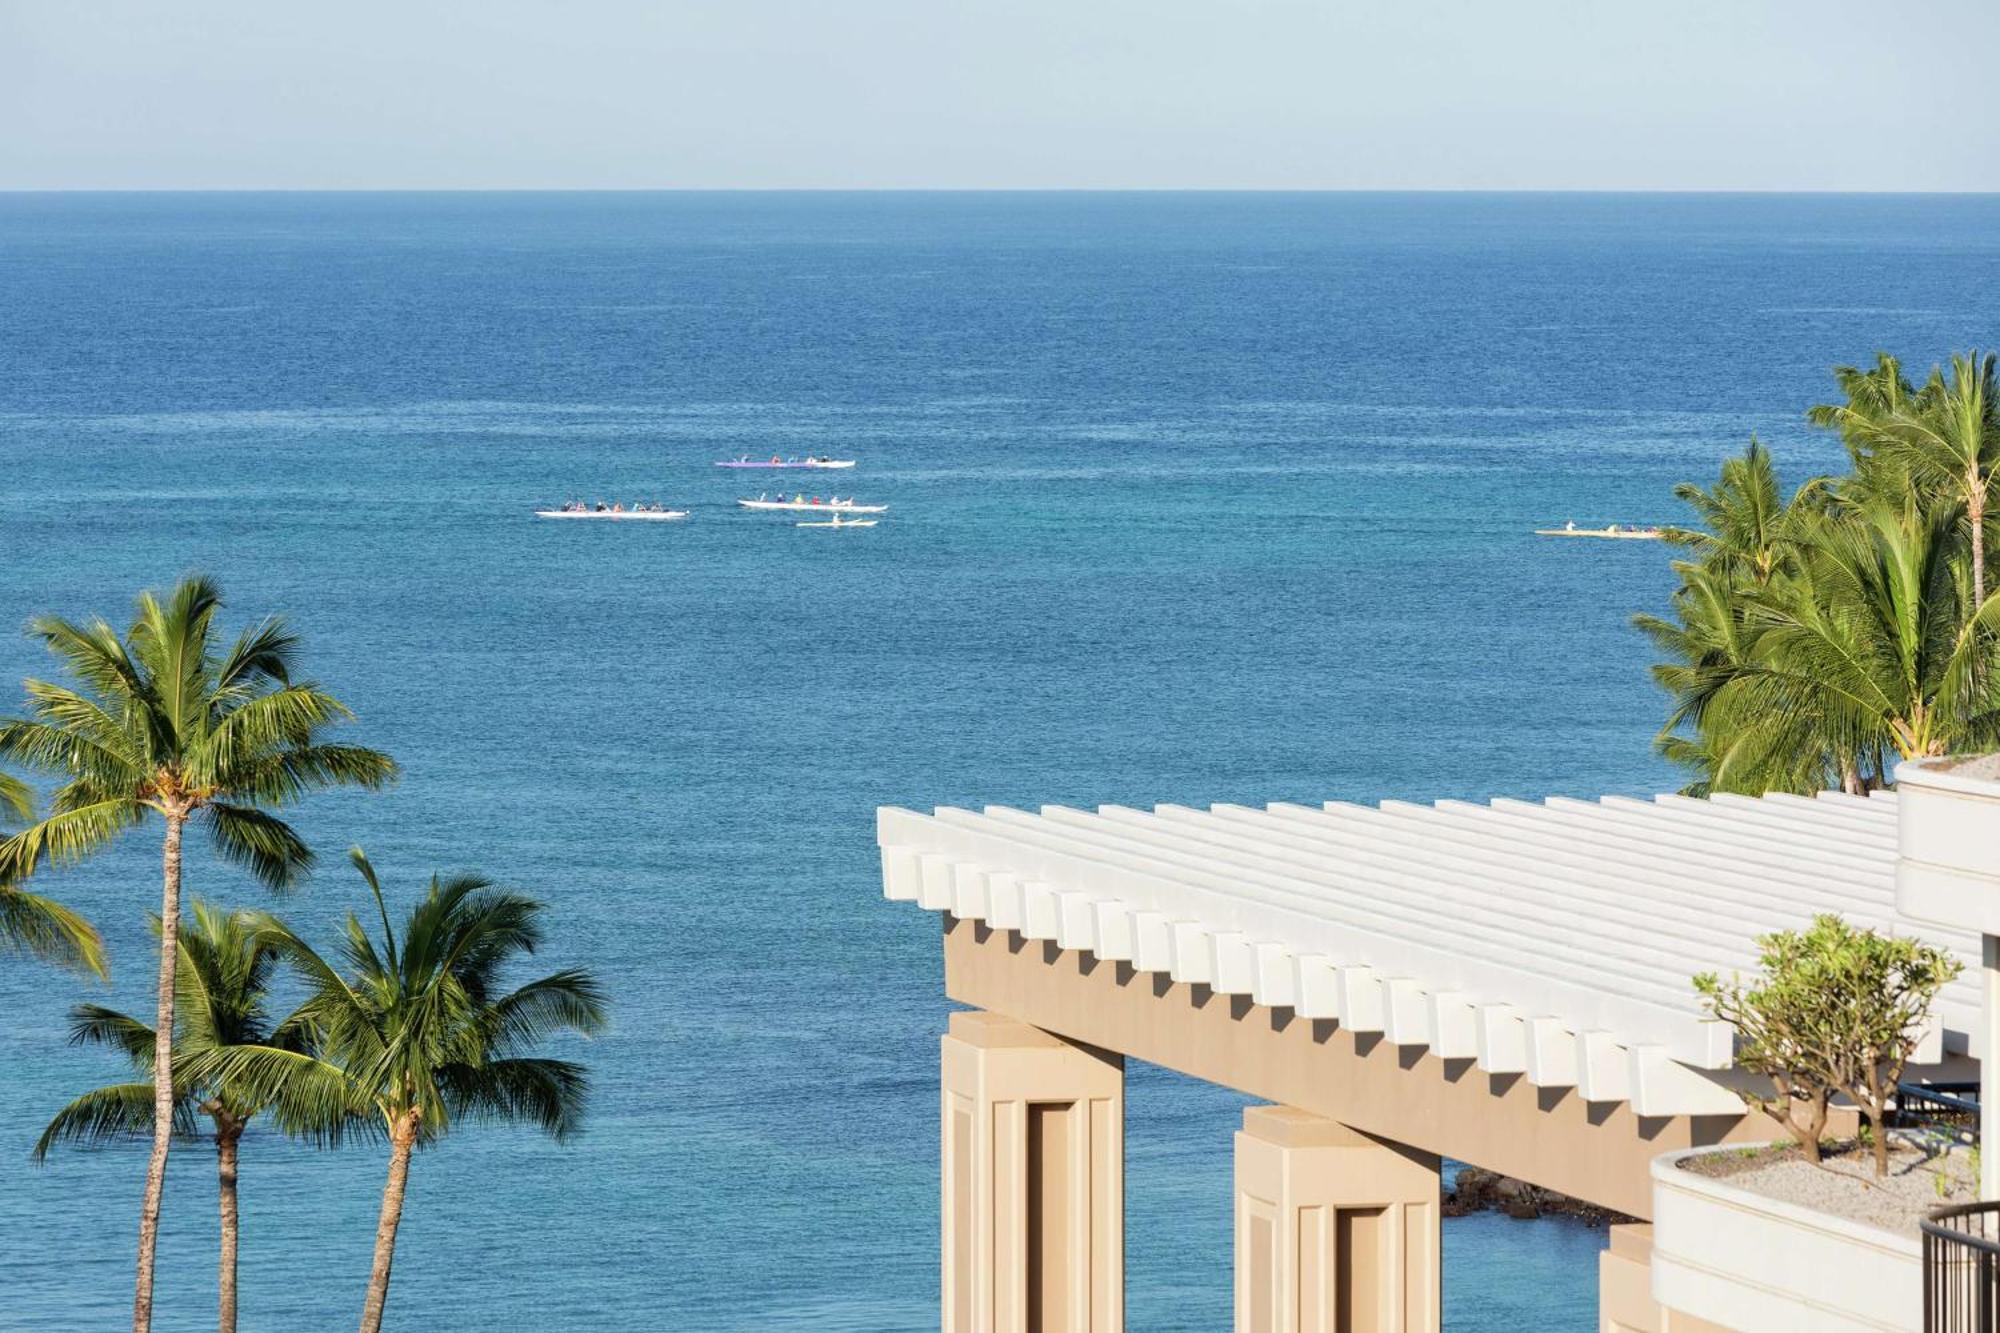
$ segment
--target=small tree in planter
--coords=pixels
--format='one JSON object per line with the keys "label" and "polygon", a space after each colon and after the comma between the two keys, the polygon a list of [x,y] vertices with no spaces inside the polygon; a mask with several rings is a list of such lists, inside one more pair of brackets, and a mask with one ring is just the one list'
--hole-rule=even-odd
{"label": "small tree in planter", "polygon": [[1853,928],[1835,914],[1817,916],[1808,930],[1778,932],[1759,937],[1761,975],[1749,986],[1734,978],[1726,985],[1712,972],[1693,979],[1709,1013],[1738,1030],[1737,1065],[1772,1079],[1777,1096],[1769,1099],[1747,1094],[1745,1099],[1786,1128],[1812,1162],[1819,1162],[1829,1099],[1837,1091],[1852,1100],[1870,1128],[1876,1176],[1887,1176],[1886,1112],[1905,1063],[1919,1041],[1934,997],[1961,971],[1961,963],[1946,952],[1909,938]]}

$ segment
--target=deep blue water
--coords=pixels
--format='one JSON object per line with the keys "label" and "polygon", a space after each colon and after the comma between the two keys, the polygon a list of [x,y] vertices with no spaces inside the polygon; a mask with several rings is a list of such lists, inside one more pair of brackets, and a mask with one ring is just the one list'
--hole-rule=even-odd
{"label": "deep blue water", "polygon": [[[282,910],[321,930],[361,901],[336,852],[359,841],[406,894],[435,867],[482,867],[556,904],[547,962],[598,968],[616,997],[615,1030],[586,1050],[598,1091],[589,1134],[564,1148],[523,1133],[469,1130],[416,1162],[389,1313],[399,1329],[916,1329],[936,1326],[936,1036],[944,1020],[933,918],[880,900],[871,815],[879,803],[1067,803],[1646,793],[1677,783],[1647,746],[1661,713],[1629,615],[1667,594],[1667,553],[1651,544],[1536,542],[1536,524],[1675,519],[1668,492],[1759,431],[1794,477],[1836,465],[1838,448],[1800,424],[1835,365],[1890,348],[1916,365],[2000,336],[2000,199],[1864,197],[945,195],[266,196],[0,196],[0,627],[42,611],[123,616],[132,592],[198,566],[223,579],[238,618],[285,609],[308,635],[311,665],[408,770],[391,796],[318,798],[300,816],[327,868]],[[143,835],[45,886],[95,916],[114,949],[111,988],[0,960],[0,1326],[111,1327],[125,1312],[142,1154],[137,1147],[27,1161],[39,1127],[65,1099],[120,1072],[106,1055],[63,1046],[65,1008],[83,997],[145,1007],[158,845]],[[1227,1325],[1230,1095],[1136,1065],[1129,1076],[1128,1311],[1135,1331]],[[243,1161],[245,1329],[340,1327],[358,1315],[383,1164],[373,1149],[320,1154],[253,1131]],[[1446,1224],[1448,1327],[1594,1329],[1596,1231],[1483,1217]],[[738,486],[713,458],[821,450],[863,460],[841,487],[894,506],[876,530],[829,534],[730,511]],[[201,1329],[212,1319],[213,1162],[198,1148],[175,1154],[160,1265],[161,1329]],[[572,495],[671,500],[697,510],[685,525],[538,524],[527,509]],[[189,868],[192,892],[231,904],[269,900],[203,852]],[[0,633],[0,682],[44,669],[38,648]]]}

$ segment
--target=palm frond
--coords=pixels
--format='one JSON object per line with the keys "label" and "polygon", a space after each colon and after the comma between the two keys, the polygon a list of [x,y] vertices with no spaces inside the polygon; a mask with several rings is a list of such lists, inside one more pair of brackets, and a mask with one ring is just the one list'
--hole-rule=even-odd
{"label": "palm frond", "polygon": [[587,1107],[589,1086],[586,1072],[580,1065],[560,1060],[526,1057],[496,1060],[480,1066],[452,1065],[438,1071],[438,1080],[450,1115],[458,1119],[530,1124],[561,1142],[579,1131]]}
{"label": "palm frond", "polygon": [[496,1051],[510,1051],[530,1047],[567,1031],[593,1036],[602,1030],[607,1020],[607,997],[594,976],[581,969],[565,969],[527,984],[492,1002],[490,1013],[494,1025],[492,1043]]}
{"label": "palm frond", "polygon": [[135,800],[120,797],[57,811],[0,842],[0,878],[26,879],[47,859],[61,864],[76,861],[108,844],[120,833],[142,821],[146,807]]}
{"label": "palm frond", "polygon": [[101,979],[109,976],[101,936],[86,918],[50,898],[25,891],[18,883],[5,883],[4,868],[0,868],[0,950],[15,952],[76,971],[87,972]]}
{"label": "palm frond", "polygon": [[72,1045],[105,1045],[120,1050],[135,1067],[150,1076],[155,1054],[155,1033],[152,1027],[125,1013],[95,1004],[81,1004],[73,1008],[69,1040]]}
{"label": "palm frond", "polygon": [[[152,1082],[134,1082],[98,1088],[76,1098],[56,1114],[37,1141],[32,1153],[34,1160],[41,1163],[55,1146],[67,1144],[94,1148],[117,1140],[141,1138],[152,1134],[155,1090]],[[196,1110],[187,1100],[179,1100],[173,1111],[173,1134],[185,1140],[199,1136]]]}
{"label": "palm frond", "polygon": [[6,826],[9,821],[26,821],[33,817],[33,793],[26,783],[6,773],[0,773],[0,827]]}
{"label": "palm frond", "polygon": [[245,630],[219,662],[216,674],[218,687],[228,689],[271,682],[281,686],[289,685],[301,644],[297,636],[291,632],[280,617],[268,617],[257,625]]}
{"label": "palm frond", "polygon": [[212,802],[202,809],[199,817],[207,825],[213,844],[226,859],[248,869],[268,888],[278,892],[292,888],[310,869],[314,860],[312,851],[286,821],[254,806]]}

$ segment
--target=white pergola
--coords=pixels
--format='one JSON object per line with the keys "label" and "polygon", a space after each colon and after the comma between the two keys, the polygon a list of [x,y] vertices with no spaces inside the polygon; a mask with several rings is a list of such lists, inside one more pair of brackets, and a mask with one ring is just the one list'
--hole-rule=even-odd
{"label": "white pergola", "polygon": [[1795,796],[1465,802],[1131,808],[939,809],[930,815],[886,807],[877,815],[887,897],[1148,972],[1385,1039],[1602,1103],[1628,1103],[1639,1116],[1741,1114],[1742,1102],[1732,1089],[1730,1030],[1703,1016],[1690,982],[1698,971],[1753,972],[1758,934],[1800,926],[1822,912],[1944,944],[1968,962],[1967,974],[1941,997],[1920,1063],[1978,1046],[1983,1026],[1979,935],[1909,922],[1897,914],[1897,797]]}

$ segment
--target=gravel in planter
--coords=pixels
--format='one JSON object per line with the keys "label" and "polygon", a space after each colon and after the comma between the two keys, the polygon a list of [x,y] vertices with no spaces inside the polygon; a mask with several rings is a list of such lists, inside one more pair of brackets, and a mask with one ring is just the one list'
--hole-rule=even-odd
{"label": "gravel in planter", "polygon": [[1794,1143],[1699,1154],[1681,1161],[1681,1169],[1777,1200],[1904,1234],[1916,1234],[1919,1222],[1936,1208],[1977,1198],[1977,1181],[1970,1153],[1958,1146],[1913,1135],[1892,1135],[1888,1177],[1876,1179],[1872,1152],[1850,1140],[1828,1142],[1819,1165],[1812,1165]]}

